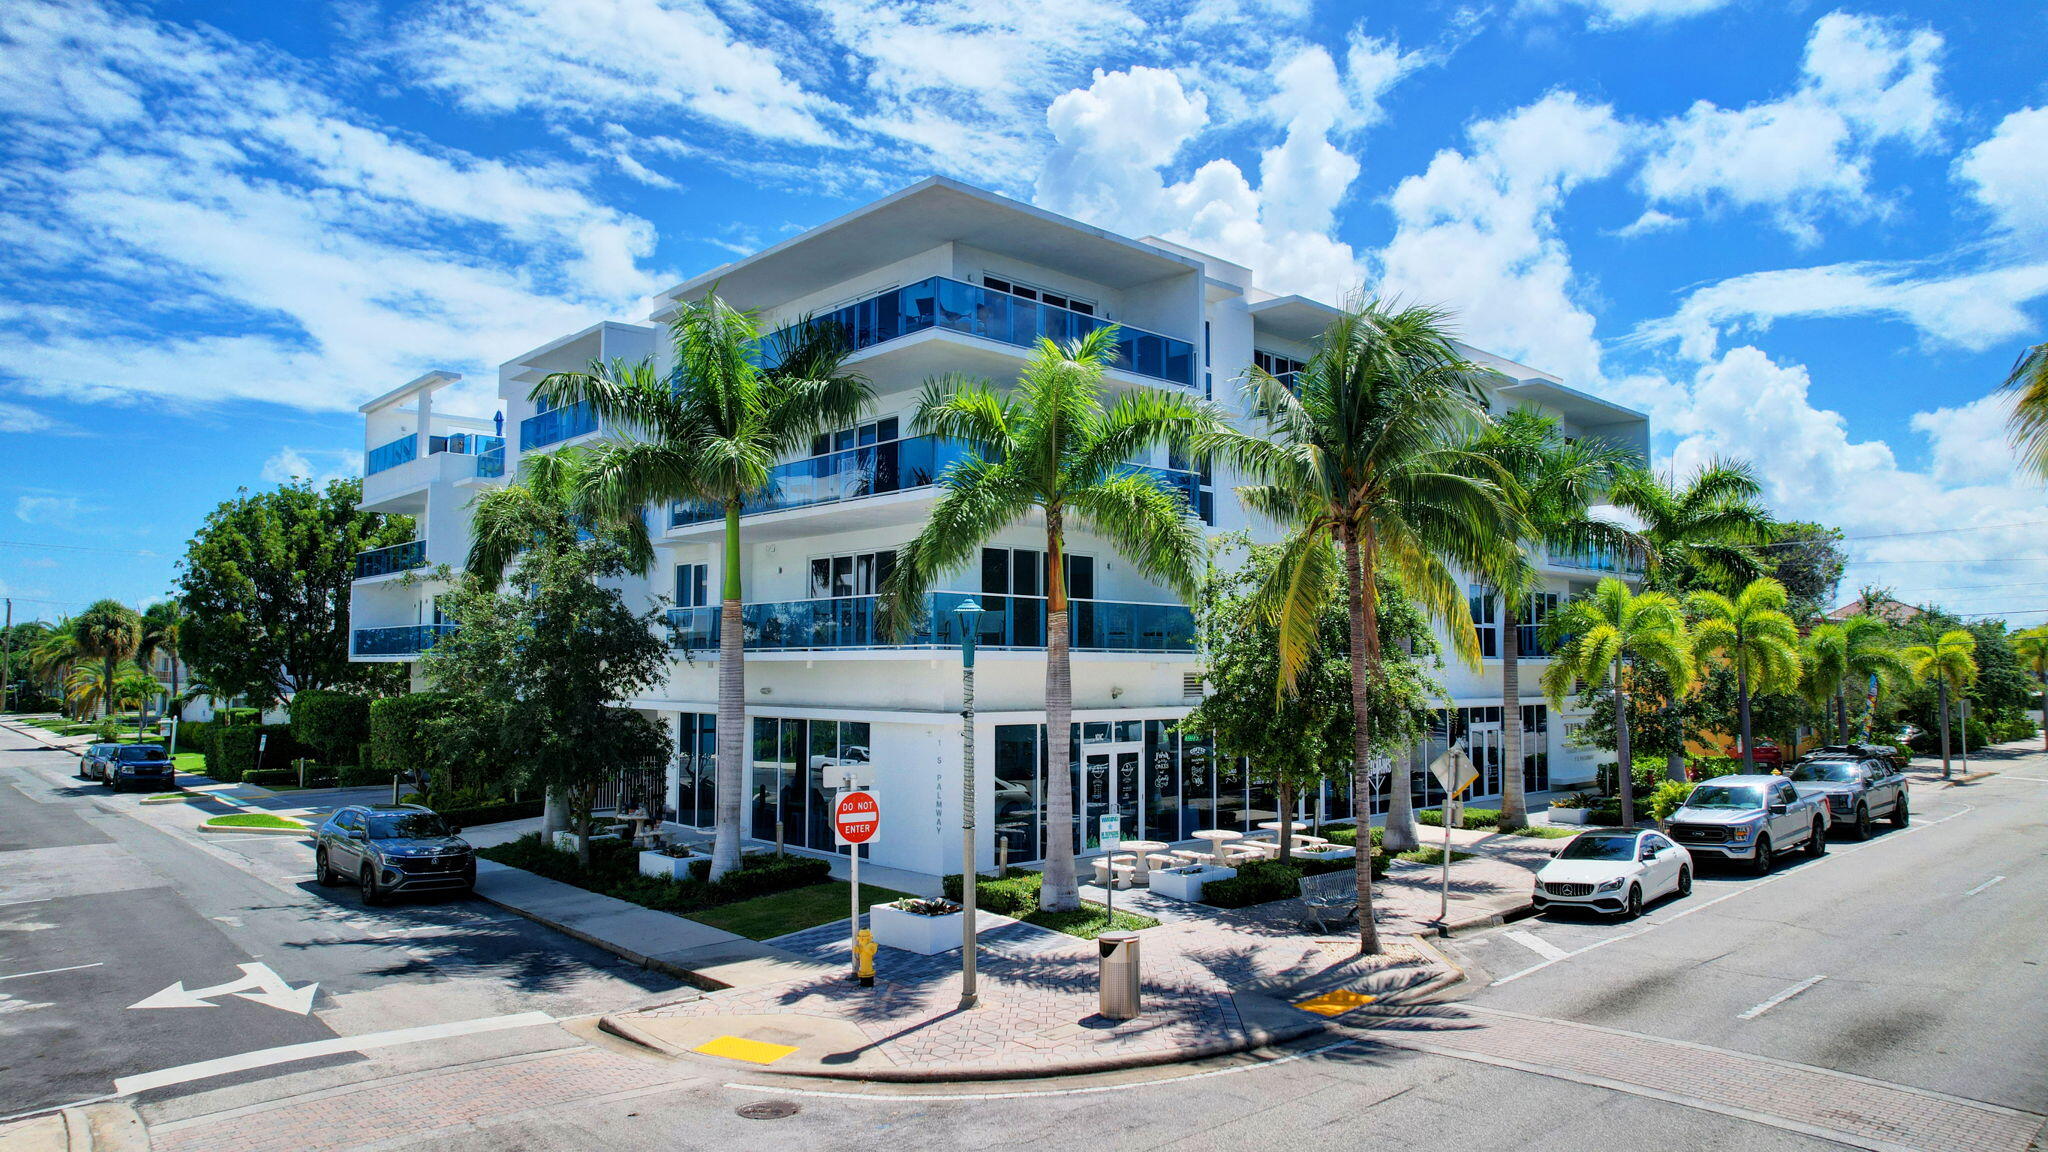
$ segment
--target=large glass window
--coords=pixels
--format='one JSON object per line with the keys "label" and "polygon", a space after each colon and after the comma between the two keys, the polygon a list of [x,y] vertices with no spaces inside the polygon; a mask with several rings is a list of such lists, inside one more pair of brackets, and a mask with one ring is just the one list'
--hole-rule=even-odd
{"label": "large glass window", "polygon": [[1499,654],[1495,596],[1491,590],[1479,585],[1471,585],[1468,590],[1468,602],[1472,621],[1477,631],[1481,657],[1496,658]]}
{"label": "large glass window", "polygon": [[716,718],[713,714],[684,713],[679,718],[677,737],[679,779],[675,818],[678,822],[695,827],[709,827],[715,824]]}
{"label": "large glass window", "polygon": [[1039,746],[1041,727],[1034,725],[1000,725],[995,728],[992,807],[994,832],[998,842],[1007,844],[1009,857],[1013,862],[1041,858],[1040,838],[1043,815]]}

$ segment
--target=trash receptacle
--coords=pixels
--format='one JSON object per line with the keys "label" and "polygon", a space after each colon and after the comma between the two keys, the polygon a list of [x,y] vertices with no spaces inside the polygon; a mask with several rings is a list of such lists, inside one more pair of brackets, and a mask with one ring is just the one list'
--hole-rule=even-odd
{"label": "trash receptacle", "polygon": [[1108,932],[1098,936],[1099,954],[1099,1013],[1105,1018],[1122,1020],[1133,1019],[1140,1015],[1140,939],[1136,932]]}

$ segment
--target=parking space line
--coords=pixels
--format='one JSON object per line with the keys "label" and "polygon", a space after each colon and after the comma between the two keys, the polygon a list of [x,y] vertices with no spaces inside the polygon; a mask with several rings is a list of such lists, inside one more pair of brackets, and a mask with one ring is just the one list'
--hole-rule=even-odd
{"label": "parking space line", "polygon": [[0,981],[10,980],[94,968],[103,966],[105,962],[92,963],[0,976]]}
{"label": "parking space line", "polygon": [[1560,960],[1568,955],[1567,951],[1524,930],[1517,929],[1506,932],[1506,937],[1520,944],[1548,960]]}
{"label": "parking space line", "polygon": [[1752,1020],[1809,989],[1826,979],[1825,975],[1816,975],[1794,985],[1787,989],[1739,1014],[1737,1019]]}
{"label": "parking space line", "polygon": [[2005,880],[2006,876],[1998,875],[1964,893],[1965,898],[1974,896]]}

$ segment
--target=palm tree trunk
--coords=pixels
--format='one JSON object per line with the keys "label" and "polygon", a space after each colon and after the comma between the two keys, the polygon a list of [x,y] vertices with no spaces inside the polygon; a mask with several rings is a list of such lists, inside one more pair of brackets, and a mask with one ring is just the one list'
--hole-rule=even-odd
{"label": "palm tree trunk", "polygon": [[1277,858],[1282,864],[1291,861],[1293,834],[1291,830],[1294,814],[1294,785],[1283,776],[1275,784],[1279,820],[1282,826],[1279,836],[1279,849]]}
{"label": "palm tree trunk", "polygon": [[178,671],[178,654],[176,648],[170,648],[169,653],[171,684],[171,695],[165,710],[170,716],[182,718],[182,704]]}
{"label": "palm tree trunk", "polygon": [[749,761],[745,716],[740,528],[741,502],[731,501],[725,505],[723,578],[720,621],[715,788],[716,832],[708,878],[714,880],[740,867],[743,767]]}
{"label": "palm tree trunk", "polygon": [[103,657],[103,677],[99,700],[99,711],[102,718],[110,718],[116,707],[113,697],[116,672],[116,660],[111,656]]}
{"label": "palm tree trunk", "polygon": [[1840,743],[1849,744],[1850,736],[1846,706],[1846,692],[1844,686],[1838,686],[1835,697],[1839,737]]}
{"label": "palm tree trunk", "polygon": [[1751,730],[1751,717],[1749,683],[1746,668],[1738,666],[1738,701],[1741,747],[1745,774],[1754,774],[1754,754]]}
{"label": "palm tree trunk", "polygon": [[1622,827],[1635,827],[1632,761],[1629,743],[1627,696],[1622,677],[1623,665],[1617,652],[1613,672],[1613,689],[1617,748],[1617,788],[1620,801]]}
{"label": "palm tree trunk", "polygon": [[1519,699],[1519,636],[1518,613],[1512,597],[1503,597],[1501,650],[1502,654],[1502,751],[1504,775],[1499,828],[1518,828],[1527,824],[1527,800],[1521,749],[1523,732]]}
{"label": "palm tree trunk", "polygon": [[1047,570],[1046,669],[1045,697],[1047,754],[1046,845],[1040,908],[1050,911],[1069,911],[1080,907],[1074,857],[1074,750],[1071,728],[1072,693],[1069,616],[1064,567],[1064,544],[1061,512],[1056,508],[1046,509]]}
{"label": "palm tree trunk", "polygon": [[[1357,834],[1354,858],[1354,871],[1360,954],[1375,955],[1380,949],[1372,901],[1372,866],[1369,769],[1372,744],[1371,714],[1368,692],[1370,671],[1377,669],[1376,591],[1370,576],[1372,563],[1353,526],[1347,522],[1339,527],[1346,572],[1354,743],[1352,806]],[[1393,802],[1383,839],[1385,852],[1397,852],[1394,813],[1401,813],[1405,833],[1413,846],[1413,828],[1407,805],[1408,785],[1404,774],[1391,781]]]}
{"label": "palm tree trunk", "polygon": [[1958,705],[1960,716],[1960,722],[1959,745],[1961,750],[1964,773],[1967,777],[1970,771],[1970,763],[1968,741],[1968,699],[1967,692],[1959,693]]}
{"label": "palm tree trunk", "polygon": [[1938,708],[1943,779],[1948,780],[1951,775],[1948,690],[1946,680],[1938,680]]}

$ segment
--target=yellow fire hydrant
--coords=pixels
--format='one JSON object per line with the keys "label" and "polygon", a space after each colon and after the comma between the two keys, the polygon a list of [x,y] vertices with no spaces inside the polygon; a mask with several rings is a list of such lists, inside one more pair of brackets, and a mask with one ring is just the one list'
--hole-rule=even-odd
{"label": "yellow fire hydrant", "polygon": [[856,963],[856,972],[860,985],[864,987],[872,987],[874,983],[874,958],[878,948],[869,929],[863,928],[858,932],[854,948]]}

